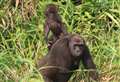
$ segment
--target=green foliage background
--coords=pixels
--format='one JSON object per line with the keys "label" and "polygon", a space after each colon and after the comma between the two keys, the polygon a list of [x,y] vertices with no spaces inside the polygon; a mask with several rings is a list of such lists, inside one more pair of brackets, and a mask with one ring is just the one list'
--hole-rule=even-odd
{"label": "green foliage background", "polygon": [[[63,20],[67,26],[67,30],[71,33],[77,33],[84,37],[89,48],[92,54],[93,59],[95,63],[97,66],[100,77],[101,82],[120,82],[120,0],[83,0],[82,4],[78,6],[73,5],[71,1],[70,0],[61,0],[57,2],[53,2],[52,0],[15,0],[20,2],[15,3],[14,0],[0,0],[0,82],[42,82],[42,78],[35,66],[37,60],[43,56],[46,55],[47,51],[47,46],[44,40],[43,24],[45,19],[44,14],[44,10],[47,4],[51,3],[55,3],[60,7],[59,12]],[[75,73],[70,80],[70,82],[86,82],[84,73],[81,69],[83,70],[82,65],[81,68],[76,72]],[[61,3],[65,1],[67,3],[64,5]]]}

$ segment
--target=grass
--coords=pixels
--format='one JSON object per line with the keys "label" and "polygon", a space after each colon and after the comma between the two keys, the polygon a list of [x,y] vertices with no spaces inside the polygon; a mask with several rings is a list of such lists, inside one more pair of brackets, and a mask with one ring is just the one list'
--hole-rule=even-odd
{"label": "grass", "polygon": [[[97,66],[100,77],[101,82],[120,82],[120,0],[83,0],[83,4],[82,4],[78,6],[73,5],[71,1],[67,0],[66,6],[62,4],[61,1],[65,1],[66,0],[57,1],[59,2],[54,2],[51,0],[24,0],[24,2],[19,2],[15,3],[13,2],[14,0],[0,0],[0,82],[43,82],[41,76],[35,66],[36,61],[47,53],[47,45],[45,44],[44,37],[43,26],[45,18],[44,17],[44,13],[43,13],[46,5],[50,3],[54,3],[58,5],[60,9],[59,12],[61,16],[67,27],[67,30],[72,33],[77,33],[84,37],[88,46],[90,50],[94,61]],[[70,80],[70,82],[86,82],[83,66],[80,66],[80,70],[79,68],[73,75]]]}

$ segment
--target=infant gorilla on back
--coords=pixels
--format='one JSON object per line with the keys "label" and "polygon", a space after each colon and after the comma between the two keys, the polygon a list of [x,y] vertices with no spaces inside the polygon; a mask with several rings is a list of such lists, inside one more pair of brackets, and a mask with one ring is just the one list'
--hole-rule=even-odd
{"label": "infant gorilla on back", "polygon": [[80,60],[82,61],[85,68],[88,69],[92,69],[95,71],[90,71],[89,74],[91,78],[92,76],[92,79],[96,80],[98,79],[98,75],[96,71],[96,67],[95,64],[94,64],[89,51],[88,47],[87,47],[83,38],[76,34],[69,34],[59,39],[55,42],[50,50],[46,56],[45,56],[40,60],[39,61],[37,66],[40,70],[41,74],[42,74],[45,81],[46,82],[67,82],[72,74],[71,70],[72,72],[73,70],[78,69]]}

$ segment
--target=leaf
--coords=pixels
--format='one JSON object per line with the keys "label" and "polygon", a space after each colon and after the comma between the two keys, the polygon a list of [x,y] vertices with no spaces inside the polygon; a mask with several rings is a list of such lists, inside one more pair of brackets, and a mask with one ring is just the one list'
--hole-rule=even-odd
{"label": "leaf", "polygon": [[105,12],[106,15],[118,25],[119,28],[120,26],[120,25],[118,21],[109,13]]}

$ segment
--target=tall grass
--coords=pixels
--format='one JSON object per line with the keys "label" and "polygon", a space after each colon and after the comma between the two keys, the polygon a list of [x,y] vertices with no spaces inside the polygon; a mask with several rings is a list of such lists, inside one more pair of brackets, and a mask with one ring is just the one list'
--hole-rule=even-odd
{"label": "tall grass", "polygon": [[[44,13],[43,13],[46,5],[50,3],[54,3],[58,5],[60,9],[59,12],[62,17],[62,19],[65,23],[67,27],[67,30],[71,33],[77,33],[84,37],[88,46],[90,50],[94,61],[97,66],[100,77],[101,82],[120,82],[120,28],[120,0],[83,0],[83,4],[82,4],[78,6],[73,5],[71,1],[69,0],[63,0],[56,2],[51,1],[53,0],[24,0],[24,2],[19,2],[18,4],[13,2],[11,2],[15,0],[1,0],[0,3],[0,82],[42,82],[42,78],[35,66],[37,60],[43,56],[47,54],[47,48],[45,43],[44,38],[43,26],[45,18],[44,17]],[[84,71],[83,66],[80,65],[80,69],[77,70],[73,75],[70,80],[70,82],[86,82],[86,75],[84,75]],[[62,3],[62,1],[67,1],[67,2],[64,6]]]}

